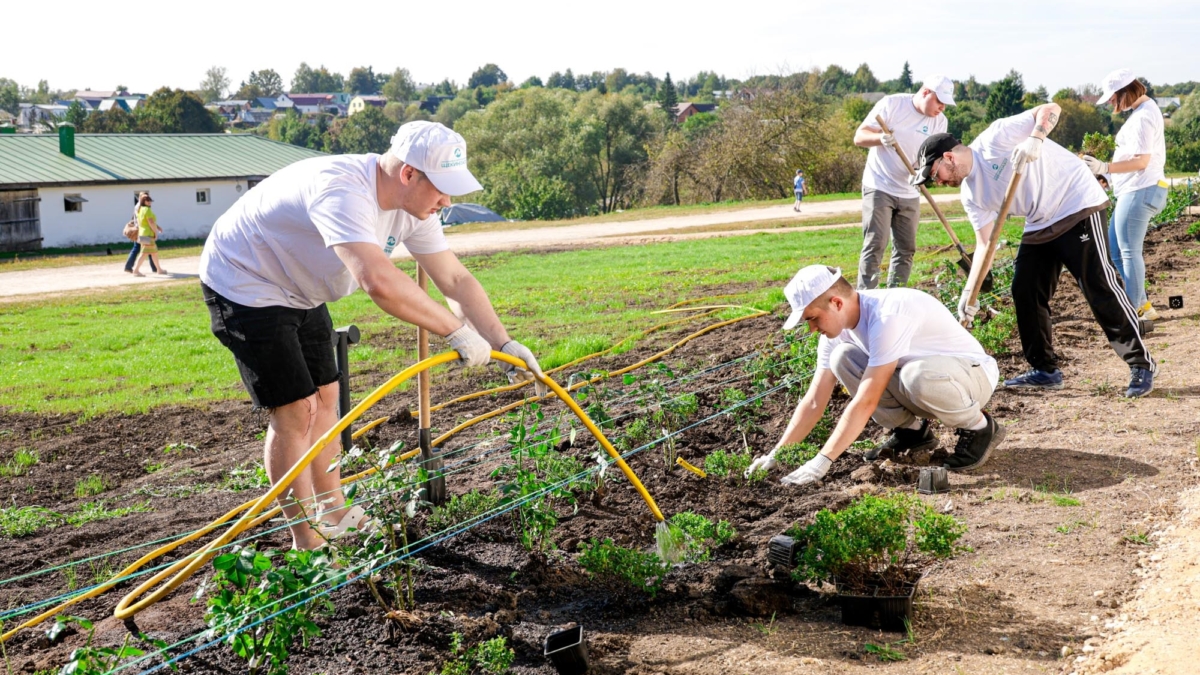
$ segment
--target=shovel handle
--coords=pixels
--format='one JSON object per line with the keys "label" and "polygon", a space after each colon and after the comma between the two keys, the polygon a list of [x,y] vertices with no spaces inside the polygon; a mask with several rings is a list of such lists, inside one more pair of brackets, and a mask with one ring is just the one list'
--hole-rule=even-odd
{"label": "shovel handle", "polygon": [[1007,219],[1022,172],[1015,171],[1010,179],[999,214],[994,224],[983,259],[972,265],[972,270],[967,282],[971,290],[968,300],[968,304],[972,305],[976,303],[979,295],[985,273],[989,271],[994,261],[995,253],[1004,223]]}
{"label": "shovel handle", "polygon": [[[929,204],[963,258],[970,259],[964,247],[951,227],[927,188],[923,184],[917,187]],[[894,148],[911,176],[916,175],[910,161],[901,147],[897,144]],[[880,115],[876,115],[876,120],[881,129],[886,133],[892,133]]]}

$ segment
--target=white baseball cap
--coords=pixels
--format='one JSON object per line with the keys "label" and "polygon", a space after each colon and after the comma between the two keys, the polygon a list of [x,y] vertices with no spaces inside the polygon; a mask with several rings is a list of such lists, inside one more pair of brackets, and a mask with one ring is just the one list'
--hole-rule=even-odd
{"label": "white baseball cap", "polygon": [[790,330],[796,327],[801,321],[805,308],[821,295],[831,288],[837,280],[841,278],[841,268],[833,268],[823,265],[811,265],[800,270],[785,287],[784,294],[792,309],[792,313],[783,325],[783,330]]}
{"label": "white baseball cap", "polygon": [[1116,92],[1132,83],[1136,78],[1133,71],[1127,68],[1122,68],[1110,72],[1102,81],[1102,92],[1100,98],[1097,100],[1096,105],[1103,105],[1109,102],[1112,97]]}
{"label": "white baseball cap", "polygon": [[423,121],[414,121],[402,125],[391,140],[390,152],[405,163],[423,172],[440,191],[450,196],[458,196],[484,189],[467,168],[467,151],[465,139],[457,133],[439,123]]}
{"label": "white baseball cap", "polygon": [[953,98],[954,84],[951,79],[943,75],[932,75],[925,80],[922,84],[922,88],[926,88],[934,92],[940,102],[946,105],[956,105]]}

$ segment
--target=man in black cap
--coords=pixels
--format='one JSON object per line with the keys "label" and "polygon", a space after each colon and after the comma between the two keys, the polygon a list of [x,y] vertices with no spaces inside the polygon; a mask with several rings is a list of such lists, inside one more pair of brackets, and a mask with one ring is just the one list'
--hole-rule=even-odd
{"label": "man in black cap", "polygon": [[[932,135],[919,149],[913,184],[961,186],[961,201],[976,233],[977,251],[985,250],[1014,171],[1022,174],[1009,213],[1025,217],[1024,231],[1015,261],[1012,293],[1024,356],[1033,370],[1004,382],[1005,387],[1027,389],[1062,389],[1063,379],[1053,347],[1050,302],[1064,266],[1072,273],[1115,352],[1129,365],[1132,375],[1124,396],[1137,398],[1151,392],[1156,367],[1140,334],[1136,311],[1128,300],[1107,248],[1107,208],[1110,202],[1084,162],[1045,136],[1055,127],[1061,108],[1053,102],[992,123],[968,148],[949,134]],[[965,289],[958,305],[958,318],[969,326],[979,306],[968,304],[970,289]],[[973,265],[982,265],[983,255],[975,255]]]}

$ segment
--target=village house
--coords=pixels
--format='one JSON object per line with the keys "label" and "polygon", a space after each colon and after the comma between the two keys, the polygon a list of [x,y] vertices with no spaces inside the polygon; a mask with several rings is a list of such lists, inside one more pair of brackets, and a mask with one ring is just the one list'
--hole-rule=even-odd
{"label": "village house", "polygon": [[353,115],[369,107],[384,108],[389,100],[384,96],[368,95],[359,95],[351,99],[347,111],[347,115]]}
{"label": "village house", "polygon": [[11,127],[0,128],[0,251],[121,242],[121,230],[132,214],[136,193],[150,191],[164,238],[200,238],[206,236],[217,218],[245,192],[276,171],[295,162],[324,153],[245,134],[76,134],[72,125],[63,123],[56,134],[14,134]]}

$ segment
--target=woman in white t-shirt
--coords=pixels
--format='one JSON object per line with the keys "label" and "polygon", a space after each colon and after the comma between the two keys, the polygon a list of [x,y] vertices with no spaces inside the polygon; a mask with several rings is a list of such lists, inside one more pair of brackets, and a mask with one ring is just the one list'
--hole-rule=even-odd
{"label": "woman in white t-shirt", "polygon": [[1145,269],[1142,248],[1150,220],[1164,208],[1168,191],[1165,179],[1165,140],[1162,114],[1155,101],[1148,96],[1146,88],[1129,69],[1119,69],[1105,77],[1102,96],[1096,103],[1101,106],[1111,100],[1114,113],[1128,112],[1127,119],[1116,135],[1116,148],[1111,162],[1106,163],[1088,155],[1083,158],[1095,175],[1110,174],[1113,191],[1117,201],[1109,231],[1110,255],[1123,278],[1126,294],[1140,316],[1154,321],[1157,315],[1145,292]]}

